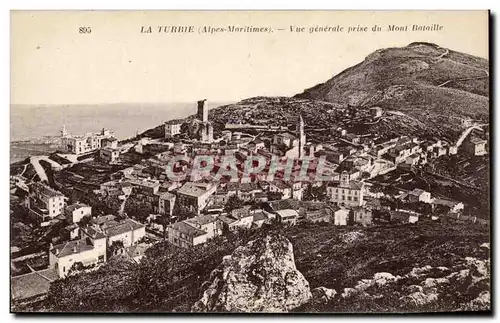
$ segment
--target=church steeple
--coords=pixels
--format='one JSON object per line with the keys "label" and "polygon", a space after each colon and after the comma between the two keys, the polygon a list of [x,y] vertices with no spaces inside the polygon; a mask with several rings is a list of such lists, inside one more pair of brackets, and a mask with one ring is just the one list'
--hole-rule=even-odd
{"label": "church steeple", "polygon": [[299,115],[299,119],[297,127],[298,131],[299,141],[299,158],[302,158],[304,155],[304,149],[306,142],[306,138],[304,130],[304,123],[303,119],[301,115]]}
{"label": "church steeple", "polygon": [[67,135],[67,131],[64,123],[60,132],[61,133],[61,137],[66,137]]}

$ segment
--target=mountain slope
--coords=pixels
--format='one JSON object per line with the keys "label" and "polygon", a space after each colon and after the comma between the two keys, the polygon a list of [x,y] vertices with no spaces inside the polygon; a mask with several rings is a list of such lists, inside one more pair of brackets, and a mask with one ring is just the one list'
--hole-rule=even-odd
{"label": "mountain slope", "polygon": [[423,43],[413,43],[405,47],[382,49],[371,54],[361,63],[345,70],[324,83],[314,86],[295,97],[344,104],[349,104],[355,106],[370,106],[377,105],[383,108],[404,111],[416,116],[423,114],[438,115],[448,114],[452,116],[461,117],[466,116],[484,121],[488,116],[488,101],[489,85],[488,60],[442,48],[435,44]]}

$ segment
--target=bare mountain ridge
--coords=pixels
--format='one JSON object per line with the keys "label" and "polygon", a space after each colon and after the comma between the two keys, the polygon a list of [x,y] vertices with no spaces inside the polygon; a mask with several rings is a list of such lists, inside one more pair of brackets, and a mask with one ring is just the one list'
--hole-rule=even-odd
{"label": "bare mountain ridge", "polygon": [[456,116],[466,116],[480,119],[488,116],[488,101],[489,85],[488,60],[470,55],[442,48],[437,45],[428,43],[413,43],[405,47],[381,49],[367,56],[363,62],[345,70],[324,83],[315,86],[295,96],[297,97],[357,106],[378,105],[383,108],[413,111],[413,110],[440,113],[444,109]]}

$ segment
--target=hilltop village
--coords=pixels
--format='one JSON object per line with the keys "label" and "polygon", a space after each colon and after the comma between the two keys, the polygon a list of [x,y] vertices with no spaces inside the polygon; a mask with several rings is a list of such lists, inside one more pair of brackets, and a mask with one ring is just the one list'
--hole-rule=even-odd
{"label": "hilltop village", "polygon": [[[489,214],[478,212],[478,202],[468,193],[480,188],[469,174],[482,172],[488,156],[487,126],[464,119],[460,137],[453,141],[439,137],[385,136],[376,133],[358,134],[341,127],[333,129],[316,129],[330,134],[328,141],[311,140],[314,124],[308,124],[299,113],[296,120],[267,119],[253,122],[251,117],[226,120],[222,129],[210,121],[207,100],[197,101],[196,116],[181,120],[165,121],[162,137],[141,136],[120,142],[109,129],[82,135],[70,134],[64,126],[61,131],[61,148],[52,155],[31,157],[28,163],[15,168],[11,175],[11,250],[12,296],[15,301],[27,302],[44,297],[52,281],[96,269],[113,257],[139,262],[148,248],[158,241],[165,240],[174,245],[187,248],[202,244],[215,237],[244,230],[257,230],[265,225],[295,225],[300,222],[322,222],[337,226],[370,226],[403,223],[414,225],[424,222],[458,221],[478,225],[489,224]],[[350,110],[343,119],[346,124],[357,121],[375,124],[390,114],[379,106]],[[254,157],[262,157],[266,162],[248,177],[243,168]],[[185,162],[201,156],[210,157],[213,167]],[[234,157],[234,165],[225,165],[224,157]],[[281,162],[275,172],[272,163],[273,159]],[[236,174],[236,180],[226,175],[232,169]],[[327,178],[318,176],[319,164]],[[451,161],[458,166],[456,171],[449,168]],[[192,172],[195,168],[204,172]]]}

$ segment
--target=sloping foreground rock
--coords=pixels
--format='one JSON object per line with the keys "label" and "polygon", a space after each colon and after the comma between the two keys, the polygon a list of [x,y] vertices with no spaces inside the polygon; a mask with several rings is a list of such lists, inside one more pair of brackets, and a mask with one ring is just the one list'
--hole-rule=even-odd
{"label": "sloping foreground rock", "polygon": [[249,242],[246,246],[239,247],[229,256],[224,257],[222,264],[212,273],[209,281],[204,284],[205,291],[201,299],[193,305],[192,311],[199,312],[286,312],[308,302],[312,295],[307,281],[301,273],[296,269],[293,252],[293,247],[289,240],[282,236],[276,235],[268,235],[267,237]]}

